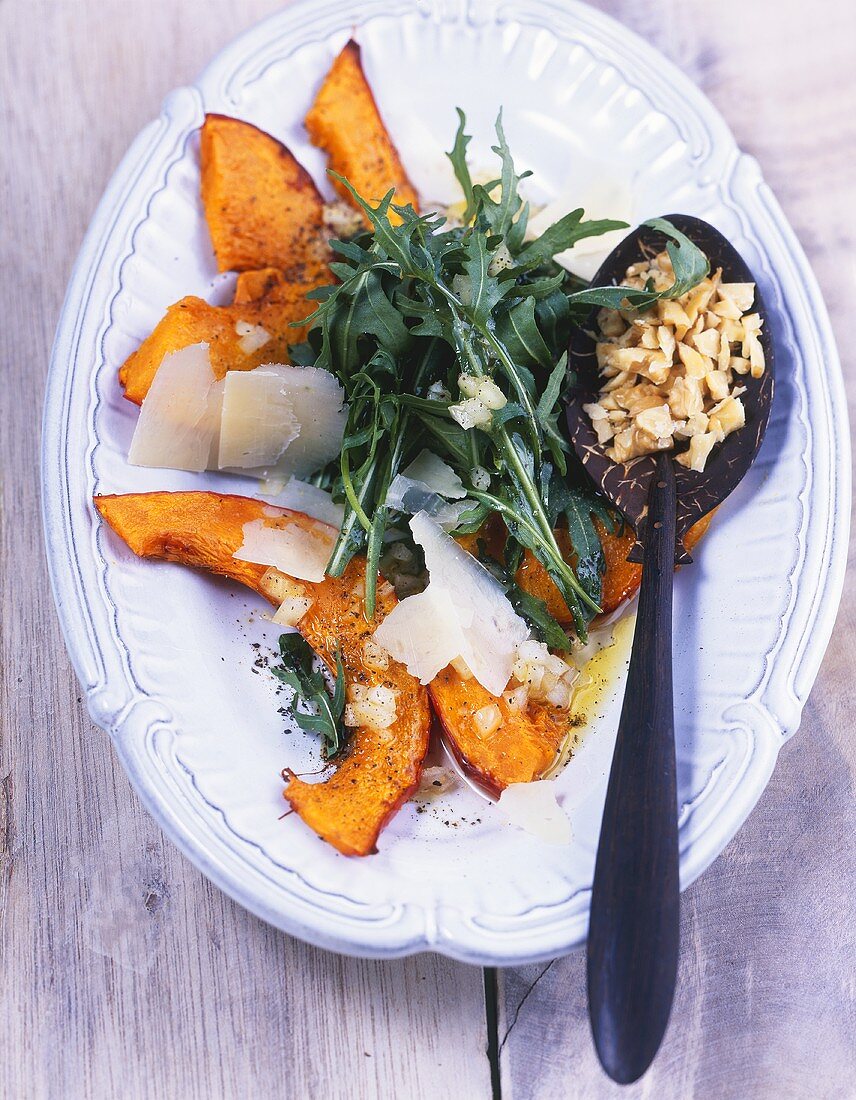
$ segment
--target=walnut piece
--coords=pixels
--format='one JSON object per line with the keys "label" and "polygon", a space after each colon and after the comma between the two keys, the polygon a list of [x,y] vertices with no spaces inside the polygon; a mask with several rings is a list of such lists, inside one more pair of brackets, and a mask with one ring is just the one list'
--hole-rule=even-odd
{"label": "walnut piece", "polygon": [[[596,356],[602,382],[597,401],[583,406],[609,458],[622,463],[689,442],[676,460],[691,470],[702,472],[713,447],[745,424],[745,409],[740,398],[746,387],[735,383],[739,376],[761,377],[765,369],[764,352],[759,338],[762,325],[760,314],[750,313],[755,299],[754,283],[723,283],[719,269],[679,299],[661,299],[643,313],[633,309],[601,309],[598,315],[600,338],[596,344]],[[674,274],[666,251],[629,267],[622,285],[641,289],[651,283],[658,292],[672,285]]]}

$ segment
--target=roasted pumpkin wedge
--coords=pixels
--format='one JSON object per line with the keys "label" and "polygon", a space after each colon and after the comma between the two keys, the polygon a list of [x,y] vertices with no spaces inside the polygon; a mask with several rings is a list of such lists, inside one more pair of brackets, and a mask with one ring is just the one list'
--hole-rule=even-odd
{"label": "roasted pumpkin wedge", "polygon": [[[595,518],[595,524],[603,549],[606,565],[600,606],[604,615],[612,613],[626,600],[634,595],[640,586],[642,573],[641,565],[626,560],[635,542],[634,532],[628,525],[611,533]],[[528,550],[516,576],[517,583],[526,591],[544,600],[550,612],[559,622],[566,624],[571,621],[571,616],[565,603],[545,568]],[[691,551],[705,533],[712,518],[711,512],[697,522],[686,534],[684,542],[687,550]],[[556,534],[561,550],[569,561],[573,561],[567,532],[559,530]]]}
{"label": "roasted pumpkin wedge", "polygon": [[[463,770],[493,795],[498,795],[508,784],[529,782],[539,779],[554,762],[571,733],[574,719],[567,710],[544,703],[531,703],[523,710],[514,710],[504,698],[492,696],[475,678],[463,679],[451,665],[436,676],[429,686],[433,707],[446,735],[446,742]],[[499,727],[489,735],[481,734],[474,715],[489,704],[497,706],[503,718]]]}
{"label": "roasted pumpkin wedge", "polygon": [[[473,678],[466,680],[450,665],[428,685],[433,705],[445,733],[447,744],[464,770],[490,792],[497,794],[509,784],[537,780],[556,760],[571,735],[575,719],[572,712],[541,703],[531,703],[523,710],[513,710],[504,699],[492,696]],[[641,582],[641,567],[625,560],[636,539],[630,527],[611,533],[595,520],[606,560],[601,605],[604,614],[611,613],[635,593]],[[559,592],[543,565],[528,550],[515,578],[522,589],[545,601],[551,614],[562,624],[572,619]],[[501,557],[503,540],[502,525],[494,522],[478,533],[458,540],[470,553],[475,553],[478,540],[483,539],[490,554]],[[488,736],[481,735],[474,714],[489,704],[498,706],[502,715],[502,724]],[[688,533],[684,542],[690,551],[706,531],[711,515],[700,520]],[[559,529],[556,533],[562,553],[572,561],[568,532]]]}
{"label": "roasted pumpkin wedge", "polygon": [[[239,273],[236,281],[232,305],[239,305],[257,302],[271,298],[275,299],[283,297],[289,284],[284,272],[276,268],[268,267]],[[325,277],[329,274],[325,266],[322,273]]]}
{"label": "roasted pumpkin wedge", "polygon": [[[312,142],[327,152],[331,169],[348,180],[360,195],[376,205],[391,188],[395,189],[394,202],[399,205],[411,204],[417,208],[417,195],[382,119],[362,66],[360,47],[351,39],[336,58],[324,80],[306,117],[305,124]],[[335,180],[334,185],[350,203],[351,195]]]}
{"label": "roasted pumpkin wedge", "polygon": [[[288,363],[288,346],[303,340],[307,326],[291,327],[293,322],[304,320],[316,306],[305,297],[306,293],[330,277],[322,273],[310,284],[301,285],[287,282],[283,273],[273,268],[257,272],[248,272],[239,277],[234,303],[226,306],[214,306],[195,296],[188,296],[168,308],[167,313],[137,350],[131,354],[120,369],[119,376],[126,398],[137,404],[142,403],[165,355],[203,341],[209,345],[211,364],[216,376],[221,379],[230,370],[251,370],[263,363]],[[243,347],[240,322],[264,328],[270,337],[263,345],[249,352]],[[261,298],[250,297],[255,291],[262,291]]]}
{"label": "roasted pumpkin wedge", "polygon": [[200,132],[201,190],[205,213],[219,269],[241,271],[272,267],[281,270],[289,282],[303,283],[326,258],[327,248],[323,230],[324,201],[310,175],[281,142],[247,122],[217,114],[208,114]]}
{"label": "roasted pumpkin wedge", "polygon": [[[363,726],[354,730],[347,752],[328,779],[311,784],[292,774],[283,795],[303,820],[323,839],[346,855],[366,855],[375,850],[379,831],[417,788],[429,740],[430,714],[427,692],[403,667],[392,660],[384,671],[366,663],[364,645],[377,623],[367,623],[363,614],[365,560],[356,557],[341,578],[327,578],[317,583],[292,580],[274,569],[238,560],[233,556],[242,544],[244,523],[260,519],[314,526],[318,523],[301,513],[271,507],[255,499],[204,492],[159,492],[94,498],[99,513],[136,554],[198,567],[240,582],[276,604],[282,599],[283,585],[300,586],[313,601],[297,628],[328,666],[334,669],[336,648],[340,648],[347,684],[385,685],[396,692],[396,722],[386,731]],[[389,586],[378,593],[378,620],[388,613],[397,601]]]}
{"label": "roasted pumpkin wedge", "polygon": [[[331,281],[329,249],[323,227],[324,201],[308,174],[279,141],[248,123],[220,115],[208,115],[201,130],[202,198],[220,270],[239,270],[233,304],[218,307],[190,295],[171,305],[158,325],[121,367],[118,375],[127,399],[140,405],[165,355],[202,341],[209,345],[212,366],[218,379],[231,370],[250,370],[265,362],[289,362],[288,346],[304,339],[307,326],[290,327],[309,316],[316,306],[305,297],[311,289]],[[236,328],[241,322],[266,329],[270,339],[247,353],[242,335]]]}

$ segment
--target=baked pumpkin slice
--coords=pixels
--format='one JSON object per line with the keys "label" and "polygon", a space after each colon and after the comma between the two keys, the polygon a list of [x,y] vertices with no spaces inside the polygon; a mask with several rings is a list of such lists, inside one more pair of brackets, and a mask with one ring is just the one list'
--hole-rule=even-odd
{"label": "baked pumpkin slice", "polygon": [[[555,763],[570,737],[574,723],[573,712],[546,703],[530,702],[522,709],[515,709],[504,696],[495,697],[474,678],[466,679],[450,664],[430,682],[429,690],[434,710],[443,729],[446,743],[464,772],[495,797],[509,784],[531,782],[540,778]],[[497,707],[502,718],[496,730],[486,736],[480,729],[476,715],[489,705]]]}
{"label": "baked pumpkin slice", "polygon": [[170,306],[157,326],[120,368],[119,377],[126,399],[141,404],[165,355],[198,343],[208,343],[212,367],[218,379],[231,370],[251,370],[265,362],[289,362],[289,346],[304,339],[308,326],[291,327],[310,316],[316,305],[305,297],[308,292],[333,280],[329,267],[330,252],[324,229],[324,200],[310,176],[281,142],[246,122],[220,115],[207,115],[200,133],[202,198],[219,269],[239,271],[232,305],[215,306],[196,296],[187,296]]}
{"label": "baked pumpkin slice", "polygon": [[[428,685],[434,709],[444,731],[446,743],[464,771],[491,793],[497,795],[509,784],[535,781],[554,765],[564,750],[578,720],[573,712],[541,702],[529,702],[522,710],[512,706],[505,696],[494,697],[474,678],[464,679],[451,664]],[[636,593],[641,582],[641,566],[626,560],[636,538],[629,525],[610,533],[596,518],[595,523],[605,557],[601,604],[604,615],[613,612]],[[553,617],[567,626],[573,618],[544,566],[528,550],[515,578],[522,589],[544,601]],[[481,537],[492,555],[501,557],[504,534],[501,525],[493,523],[477,535],[461,537],[458,542],[472,554]],[[501,724],[488,736],[483,735],[475,715],[492,704],[501,712]],[[690,551],[707,530],[712,514],[699,521],[686,535],[685,544]],[[572,562],[573,558],[567,532],[560,529],[555,533],[565,557]]]}
{"label": "baked pumpkin slice", "polygon": [[218,114],[207,114],[200,132],[201,196],[219,271],[246,271],[272,267],[281,270],[289,282],[303,283],[328,258],[323,229],[324,201],[311,176],[280,141],[247,122]]}
{"label": "baked pumpkin slice", "polygon": [[346,855],[366,855],[374,851],[380,830],[417,788],[429,740],[430,711],[426,689],[400,665],[390,660],[387,668],[378,668],[377,659],[367,663],[365,644],[378,623],[397,603],[390,585],[378,591],[377,620],[369,624],[363,614],[365,559],[355,557],[342,577],[317,582],[295,581],[277,570],[233,557],[243,543],[245,523],[261,520],[275,526],[296,525],[306,531],[318,530],[318,522],[301,513],[276,508],[249,498],[205,492],[156,492],[152,493],[95,497],[97,511],[137,555],[187,564],[238,581],[278,605],[286,592],[303,591],[312,603],[296,627],[330,669],[334,671],[336,649],[341,653],[347,687],[384,685],[396,693],[396,718],[389,730],[363,726],[354,729],[347,750],[327,780],[310,784],[292,774],[284,791],[285,800],[318,835]]}
{"label": "baked pumpkin slice", "polygon": [[[233,304],[215,307],[197,296],[187,296],[169,307],[164,317],[136,351],[131,354],[119,370],[119,379],[127,399],[137,404],[142,403],[165,356],[180,349],[200,343],[208,344],[212,369],[218,380],[231,370],[251,370],[264,363],[289,363],[289,346],[304,338],[308,325],[292,327],[293,323],[305,320],[316,306],[305,297],[308,291],[329,280],[329,273],[321,273],[309,284],[290,283],[279,269],[266,269],[247,273],[239,276]],[[249,297],[258,291],[259,297]]]}
{"label": "baked pumpkin slice", "polygon": [[[377,205],[392,187],[396,191],[392,201],[399,206],[410,204],[417,208],[417,193],[408,176],[384,123],[363,69],[359,44],[351,40],[342,49],[320,87],[305,120],[305,126],[313,143],[328,153],[330,169],[350,182],[357,192],[373,205]],[[337,181],[333,184],[348,202],[353,203],[352,195]]]}
{"label": "baked pumpkin slice", "polygon": [[[642,565],[626,560],[636,541],[633,529],[627,524],[612,531],[607,530],[598,518],[594,522],[604,554],[605,568],[602,580],[601,611],[604,615],[612,613],[637,592],[641,583]],[[566,626],[573,620],[563,598],[544,567],[531,552],[527,550],[515,579],[525,591],[543,600],[556,620]],[[706,532],[713,517],[712,511],[698,521],[686,533],[684,544],[687,551],[691,551]],[[573,565],[574,559],[567,532],[559,529],[556,536],[564,556]]]}
{"label": "baked pumpkin slice", "polygon": [[[464,679],[451,664],[435,677],[429,686],[433,707],[444,732],[445,742],[463,770],[491,794],[497,795],[510,784],[531,782],[539,779],[559,760],[579,721],[573,711],[538,701],[528,701],[522,709],[515,708],[506,696],[494,697],[474,678]],[[607,567],[603,580],[604,603],[612,610],[622,602],[618,595],[627,590],[635,578],[627,572],[621,553],[628,553],[634,542],[632,535],[612,535],[600,529]],[[544,601],[553,617],[567,625],[572,618],[561,595],[542,564],[527,552],[515,578],[521,588]],[[476,715],[488,706],[498,707],[502,721],[489,736],[483,735]],[[503,538],[495,529],[488,531],[488,547],[497,557],[501,555]],[[567,531],[556,531],[560,547],[570,557]],[[476,536],[468,536],[458,541],[473,553]]]}

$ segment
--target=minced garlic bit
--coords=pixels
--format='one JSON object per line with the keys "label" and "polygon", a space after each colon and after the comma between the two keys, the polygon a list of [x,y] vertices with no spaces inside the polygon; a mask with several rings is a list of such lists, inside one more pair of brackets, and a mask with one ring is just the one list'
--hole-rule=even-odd
{"label": "minced garlic bit", "polygon": [[491,474],[485,467],[477,465],[473,467],[470,473],[470,479],[474,488],[481,491],[485,491],[489,490],[491,482]]}
{"label": "minced garlic bit", "polygon": [[305,596],[308,592],[306,585],[292,578],[274,567],[269,567],[262,576],[259,585],[264,595],[273,602],[280,603],[285,599]]}
{"label": "minced garlic bit", "polygon": [[451,394],[444,384],[440,381],[436,381],[431,384],[426,392],[426,398],[429,400],[447,402],[451,401]]}
{"label": "minced garlic bit", "polygon": [[296,627],[312,607],[314,600],[307,596],[298,596],[296,597],[288,597],[282,601],[277,611],[272,618],[273,622],[282,625]]}
{"label": "minced garlic bit", "polygon": [[453,770],[441,765],[424,767],[421,775],[418,796],[421,800],[431,800],[457,788],[460,784],[460,780]]}
{"label": "minced garlic bit", "polygon": [[473,716],[477,732],[479,736],[488,736],[495,732],[502,723],[502,713],[496,704],[491,703],[484,706],[475,712]]}
{"label": "minced garlic bit", "polygon": [[512,678],[503,695],[506,704],[513,710],[523,710],[529,702],[545,702],[563,709],[570,709],[574,686],[579,676],[578,670],[558,656],[550,653],[546,644],[530,639],[525,641],[518,647],[517,656],[513,666]]}
{"label": "minced garlic bit", "polygon": [[450,662],[451,666],[462,680],[467,681],[473,678],[473,674],[467,664],[462,657],[458,656]]}
{"label": "minced garlic bit", "polygon": [[313,605],[314,600],[309,594],[309,590],[306,586],[283,573],[274,567],[270,567],[264,573],[260,582],[261,591],[273,602],[279,604],[278,609],[272,618],[273,622],[281,625],[296,626]]}
{"label": "minced garlic bit", "polygon": [[337,199],[325,204],[323,211],[323,224],[325,232],[325,238],[344,239],[351,237],[363,228],[363,220],[362,213],[349,203],[341,199]]}
{"label": "minced garlic bit", "polygon": [[487,376],[462,374],[459,379],[459,388],[465,399],[457,404],[450,405],[448,411],[462,428],[481,427],[488,425],[492,418],[492,412],[503,408],[507,403],[507,399],[495,382]]}
{"label": "minced garlic bit", "polygon": [[396,707],[397,693],[394,689],[383,685],[370,687],[360,684],[351,684],[348,688],[348,699],[344,713],[344,724],[349,727],[367,727],[379,730],[389,729],[395,722],[397,715]]}
{"label": "minced garlic bit", "polygon": [[[766,365],[759,337],[763,321],[758,313],[749,313],[755,298],[754,283],[723,283],[721,268],[679,299],[660,299],[648,311],[602,309],[597,317],[602,338],[596,344],[597,361],[603,381],[598,401],[584,406],[601,444],[612,444],[606,448],[607,457],[621,463],[689,441],[689,448],[676,456],[679,463],[701,473],[713,447],[745,424],[745,409],[740,399],[746,388],[736,383],[739,376],[761,377]],[[675,278],[667,251],[628,268],[623,284],[643,290],[650,278],[657,292],[668,288]]]}
{"label": "minced garlic bit", "polygon": [[384,671],[389,668],[390,656],[388,652],[372,637],[367,637],[363,644],[363,661],[366,667],[372,670],[379,671]]}
{"label": "minced garlic bit", "polygon": [[241,338],[237,341],[244,354],[251,355],[270,341],[271,335],[262,325],[254,325],[239,319],[235,324],[236,334]]}

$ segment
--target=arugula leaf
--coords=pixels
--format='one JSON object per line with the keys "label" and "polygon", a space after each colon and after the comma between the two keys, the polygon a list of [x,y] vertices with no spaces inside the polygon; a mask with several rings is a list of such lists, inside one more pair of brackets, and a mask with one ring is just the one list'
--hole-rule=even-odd
{"label": "arugula leaf", "polygon": [[584,210],[580,208],[568,213],[544,231],[541,236],[525,245],[516,258],[522,264],[537,265],[570,248],[579,241],[586,238],[601,235],[614,230],[629,228],[626,222],[607,220],[595,220],[583,221]]}
{"label": "arugula leaf", "polygon": [[361,333],[375,335],[380,346],[395,356],[403,354],[411,340],[411,336],[400,313],[384,292],[381,276],[379,272],[371,271],[366,280],[362,306],[357,315],[357,323],[362,326]]}
{"label": "arugula leaf", "polygon": [[395,189],[390,189],[376,208],[360,195],[347,179],[332,170],[328,170],[331,177],[345,187],[359,207],[367,216],[372,226],[374,242],[388,258],[398,265],[403,275],[416,274],[429,266],[429,256],[423,251],[421,256],[413,244],[412,239],[417,229],[424,222],[409,208],[394,207],[397,213],[414,215],[404,219],[400,226],[393,226],[388,216]]}
{"label": "arugula leaf", "polygon": [[553,365],[553,357],[539,330],[535,317],[535,298],[525,297],[499,316],[496,323],[496,334],[516,363],[531,366],[540,366],[548,371]]}
{"label": "arugula leaf", "polygon": [[567,471],[566,453],[570,451],[570,445],[560,430],[559,425],[560,412],[558,404],[568,372],[568,352],[564,352],[553,369],[536,408],[536,416],[543,431],[554,462],[560,474],[564,475]]}
{"label": "arugula leaf", "polygon": [[[517,214],[521,211],[522,203],[518,190],[519,181],[529,176],[531,172],[516,174],[513,159],[505,137],[502,121],[502,111],[500,110],[495,125],[497,136],[497,145],[492,146],[492,151],[501,159],[501,178],[486,185],[474,185],[473,190],[474,199],[492,234],[500,238],[507,237]],[[492,195],[498,186],[500,190],[499,199],[495,200]]]}
{"label": "arugula leaf", "polygon": [[465,224],[469,224],[475,211],[472,179],[466,160],[466,150],[472,138],[465,133],[466,117],[461,108],[456,108],[459,122],[452,149],[447,155],[452,164],[454,172],[463,192],[466,204],[462,220]]}
{"label": "arugula leaf", "polygon": [[551,349],[565,349],[569,345],[571,329],[571,312],[566,293],[559,289],[547,296],[536,300],[535,317],[539,330],[542,334],[545,341]]}
{"label": "arugula leaf", "polygon": [[513,294],[522,297],[530,297],[536,300],[550,297],[564,286],[567,280],[567,273],[562,270],[554,274],[542,278],[531,280],[522,279],[515,285]]}
{"label": "arugula leaf", "polygon": [[505,566],[487,553],[483,540],[479,539],[477,543],[478,560],[487,567],[500,584],[513,607],[529,626],[537,640],[546,644],[552,649],[562,652],[571,651],[572,644],[568,635],[550,612],[545,601],[527,592],[516,583],[515,575],[518,562],[506,560]]}
{"label": "arugula leaf", "polygon": [[560,395],[568,372],[568,357],[567,352],[563,352],[550,374],[547,384],[539,400],[536,410],[536,414],[542,426],[546,425],[549,417],[553,414]]}
{"label": "arugula leaf", "polygon": [[514,582],[506,593],[513,607],[529,625],[537,640],[547,644],[550,649],[568,653],[573,645],[568,635],[550,612],[545,601],[527,592]]}
{"label": "arugula leaf", "polygon": [[281,665],[270,668],[274,675],[295,692],[291,712],[297,724],[302,731],[322,734],[325,759],[331,760],[341,754],[347,742],[348,731],[343,722],[345,702],[345,678],[341,652],[336,650],[336,676],[332,697],[328,693],[323,675],[315,663],[315,654],[304,638],[298,632],[280,635],[279,644]]}
{"label": "arugula leaf", "polygon": [[497,277],[489,273],[491,258],[488,252],[486,235],[476,232],[471,232],[466,239],[465,246],[466,259],[463,264],[464,270],[469,279],[468,293],[465,304],[468,316],[473,323],[479,325],[487,325],[493,310],[505,292]]}
{"label": "arugula leaf", "polygon": [[566,520],[569,538],[577,559],[576,576],[591,599],[599,604],[602,597],[602,582],[606,564],[601,542],[592,520],[597,517],[608,531],[614,531],[616,523],[615,515],[602,498],[589,487],[568,484],[566,480],[553,475],[550,485],[550,513],[555,523],[561,515]]}
{"label": "arugula leaf", "polygon": [[643,310],[648,308],[660,299],[680,298],[705,278],[710,270],[709,260],[692,241],[665,219],[655,218],[643,223],[661,232],[667,237],[667,251],[672,261],[675,278],[671,286],[657,293],[651,289],[640,289],[618,286],[591,288],[573,293],[568,296],[569,304],[594,305],[617,309],[628,303],[631,307]]}
{"label": "arugula leaf", "polygon": [[669,298],[677,298],[682,296],[708,276],[710,269],[709,260],[694,243],[666,219],[655,218],[647,220],[646,225],[663,233],[667,238],[666,248],[672,262],[676,280],[664,295]]}
{"label": "arugula leaf", "polygon": [[[482,464],[478,461],[478,435],[462,428],[455,421],[424,413],[421,418],[422,424],[445,453],[445,457],[451,460],[458,469],[471,467]],[[476,460],[473,462],[473,449],[475,445]]]}

